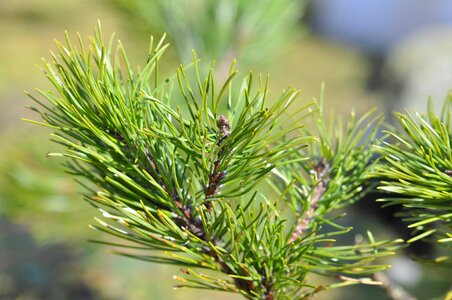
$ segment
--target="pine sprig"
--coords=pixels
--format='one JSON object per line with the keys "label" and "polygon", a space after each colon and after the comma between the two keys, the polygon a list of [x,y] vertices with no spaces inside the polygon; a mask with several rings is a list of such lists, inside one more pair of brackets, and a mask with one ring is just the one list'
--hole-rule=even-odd
{"label": "pine sprig", "polygon": [[[66,45],[58,44],[58,54],[52,54],[52,62],[45,62],[44,73],[54,86],[54,91],[37,91],[45,101],[32,97],[40,106],[32,109],[40,113],[44,123],[34,122],[54,129],[53,140],[64,146],[65,152],[49,153],[50,157],[66,157],[68,172],[79,177],[88,190],[86,199],[102,213],[94,228],[119,238],[125,242],[97,241],[104,244],[124,248],[119,254],[147,261],[176,265],[182,267],[178,286],[220,290],[239,293],[248,299],[293,299],[304,298],[323,289],[344,285],[367,282],[363,279],[343,279],[342,283],[323,287],[313,286],[307,282],[307,274],[312,273],[334,276],[370,274],[386,266],[369,264],[377,257],[391,254],[395,244],[388,241],[348,246],[324,246],[335,241],[329,236],[349,231],[323,216],[333,208],[346,205],[362,192],[361,178],[368,168],[369,150],[364,146],[367,129],[357,129],[368,117],[350,125],[344,138],[318,127],[318,132],[304,129],[304,119],[314,111],[311,103],[288,112],[299,91],[290,87],[272,104],[267,100],[268,78],[256,80],[252,73],[236,89],[234,62],[225,81],[218,89],[212,68],[202,77],[197,56],[191,66],[178,68],[175,76],[163,80],[158,76],[159,62],[167,46],[162,39],[154,45],[152,41],[145,65],[138,72],[131,67],[122,44],[111,39],[106,45],[99,28],[86,47],[78,35],[74,44],[66,34]],[[288,219],[280,213],[279,200],[267,200],[255,187],[274,174],[284,174],[286,186],[278,192],[281,200],[287,196],[297,217],[307,220],[309,231],[294,238],[293,231],[288,231]],[[319,148],[305,148],[314,141],[313,134],[319,134],[320,140],[331,139]],[[319,232],[324,223],[339,229],[334,233]],[[312,166],[313,157],[317,167],[314,173],[306,173]],[[379,123],[377,118],[370,123]]]}
{"label": "pine sprig", "polygon": [[[414,236],[408,242],[413,242],[420,239],[429,239],[442,244],[451,245],[452,239],[452,137],[451,113],[452,109],[452,98],[450,94],[445,100],[441,115],[436,115],[431,104],[427,114],[420,114],[416,112],[412,114],[408,112],[395,114],[402,129],[387,131],[389,138],[376,147],[377,151],[384,157],[374,175],[382,180],[379,188],[390,193],[397,194],[399,198],[382,199],[390,204],[401,204],[405,208],[402,218],[409,223],[408,227],[413,229]],[[390,139],[397,141],[392,144]]]}
{"label": "pine sprig", "polygon": [[[286,200],[294,213],[301,221],[294,233],[294,239],[315,227],[318,222],[323,223],[321,218],[327,213],[335,209],[341,208],[351,204],[362,198],[371,186],[368,182],[368,176],[374,167],[372,145],[376,143],[376,136],[378,129],[383,121],[381,115],[376,114],[373,109],[357,120],[353,111],[346,125],[344,125],[343,119],[335,120],[333,115],[326,121],[323,110],[323,93],[316,110],[313,114],[313,124],[301,130],[303,135],[313,135],[318,137],[318,142],[304,151],[303,155],[312,158],[308,160],[301,160],[289,163],[273,171],[283,184],[286,190],[281,190],[281,186],[274,185],[280,195],[287,195]],[[321,219],[316,220],[317,216]]]}
{"label": "pine sprig", "polygon": [[[368,278],[352,278],[344,275],[360,275],[373,274],[389,266],[371,264],[376,258],[393,254],[401,240],[376,242],[371,233],[367,232],[369,242],[345,246],[336,246],[334,237],[351,231],[352,227],[344,227],[335,223],[334,210],[348,206],[362,198],[371,186],[368,182],[368,177],[374,166],[372,145],[376,143],[376,135],[383,119],[372,110],[357,120],[353,112],[345,126],[342,119],[335,120],[332,114],[329,120],[325,118],[323,110],[323,92],[317,109],[313,111],[311,125],[301,130],[301,134],[318,136],[318,142],[303,150],[303,155],[312,158],[308,160],[291,161],[276,168],[272,171],[279,181],[269,183],[289,206],[296,220],[295,224],[291,227],[289,242],[295,244],[305,241],[310,243],[303,252],[304,267],[310,271],[325,276],[334,277],[343,281],[308,289],[301,289],[295,292],[296,297],[304,298],[311,296],[320,291],[353,284],[380,284]],[[325,231],[321,228],[333,228]]]}

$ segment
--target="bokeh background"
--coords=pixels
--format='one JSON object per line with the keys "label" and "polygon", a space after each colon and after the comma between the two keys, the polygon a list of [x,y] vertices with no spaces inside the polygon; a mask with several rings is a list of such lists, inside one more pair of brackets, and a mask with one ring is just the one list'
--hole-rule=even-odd
{"label": "bokeh background", "polygon": [[[23,92],[50,87],[39,68],[43,58],[50,58],[49,50],[55,50],[54,38],[63,41],[65,29],[73,38],[76,31],[84,37],[91,34],[99,19],[106,37],[114,32],[126,47],[133,63],[137,65],[144,62],[150,35],[159,37],[166,31],[171,45],[163,70],[170,74],[177,64],[190,62],[193,48],[208,65],[215,58],[218,78],[222,78],[232,58],[238,58],[238,68],[245,73],[252,68],[255,73],[271,74],[270,90],[273,97],[290,84],[303,90],[299,102],[305,102],[319,96],[322,83],[326,85],[326,108],[336,113],[348,115],[353,108],[359,115],[374,106],[384,113],[390,123],[392,110],[412,109],[425,110],[427,98],[431,96],[437,108],[452,87],[452,2],[445,0],[313,0],[215,0],[0,0],[0,299],[213,299],[242,299],[237,296],[211,292],[172,289],[174,268],[135,261],[108,253],[108,249],[87,241],[109,238],[87,227],[97,212],[81,199],[83,191],[63,170],[58,159],[46,159],[46,153],[58,149],[49,140],[50,131],[24,122],[20,118],[39,118],[24,107],[32,103]],[[416,264],[402,253],[388,261],[396,267],[387,272],[388,276],[420,299],[431,299],[444,293],[451,285],[452,271]],[[407,233],[390,217],[391,211],[381,210],[368,198],[366,203],[351,210],[348,222],[356,226],[358,233],[370,228],[380,238],[404,237]],[[324,293],[319,299],[390,299],[379,287],[353,287]],[[421,253],[435,250],[419,247]]]}

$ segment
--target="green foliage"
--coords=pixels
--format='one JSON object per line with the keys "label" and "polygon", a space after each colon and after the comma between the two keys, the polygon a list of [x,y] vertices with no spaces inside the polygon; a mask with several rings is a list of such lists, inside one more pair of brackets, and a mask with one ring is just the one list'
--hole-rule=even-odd
{"label": "green foliage", "polygon": [[[408,227],[413,229],[414,237],[407,242],[413,242],[420,239],[424,239],[450,246],[452,241],[452,144],[451,140],[452,126],[451,122],[452,98],[450,94],[446,99],[440,116],[435,114],[431,104],[427,114],[411,113],[400,113],[396,115],[402,130],[387,130],[388,136],[397,142],[393,143],[388,138],[375,148],[383,156],[383,160],[376,169],[374,176],[382,180],[380,188],[400,197],[383,199],[390,204],[401,204],[405,209],[402,217],[409,223]],[[440,262],[448,257],[441,257]]]}
{"label": "green foliage", "polygon": [[148,32],[168,32],[170,38],[175,41],[174,45],[181,60],[185,63],[192,61],[190,54],[193,48],[205,59],[221,59],[219,72],[226,73],[229,62],[234,58],[240,58],[240,62],[246,65],[252,65],[267,59],[294,37],[298,30],[300,19],[304,12],[305,1],[297,0],[168,0],[105,0],[109,3],[114,4],[123,12],[127,12],[137,23],[133,30],[144,30]]}
{"label": "green foliage", "polygon": [[[88,191],[86,199],[103,213],[94,228],[123,239],[125,243],[99,242],[128,249],[120,254],[148,261],[182,266],[179,287],[191,287],[236,292],[248,299],[295,299],[306,298],[322,290],[357,283],[378,284],[368,278],[347,277],[374,273],[388,266],[371,264],[375,258],[392,254],[396,242],[376,241],[369,232],[369,242],[337,247],[332,236],[352,230],[334,223],[335,217],[330,217],[327,213],[351,203],[364,192],[364,178],[370,168],[371,149],[365,144],[374,139],[376,129],[367,130],[381,121],[371,113],[356,121],[352,117],[346,128],[320,120],[314,128],[305,127],[306,117],[323,115],[313,103],[294,108],[293,104],[299,91],[289,86],[273,104],[266,99],[268,79],[255,78],[251,72],[237,88],[234,79],[236,72],[233,63],[224,84],[215,82],[213,67],[202,77],[196,56],[192,65],[178,68],[175,76],[162,80],[158,75],[159,62],[167,46],[161,40],[154,46],[152,40],[145,65],[137,72],[131,67],[121,43],[114,47],[113,39],[106,45],[98,29],[87,47],[78,35],[77,46],[67,36],[66,47],[58,43],[58,53],[52,55],[52,63],[45,63],[44,73],[54,86],[54,91],[39,91],[40,97],[31,96],[40,106],[33,109],[41,114],[44,122],[40,124],[54,129],[53,140],[66,148],[62,153],[48,153],[50,157],[65,156],[67,171],[79,177]],[[310,284],[307,277],[311,272],[340,279],[335,283],[323,286]],[[277,194],[270,196],[259,192],[266,180],[270,180]],[[315,134],[321,142],[309,147],[316,139]],[[366,121],[369,127],[360,127]]]}
{"label": "green foliage", "polygon": [[323,109],[323,95],[320,100],[319,111],[314,112],[313,117],[314,121],[310,127],[304,128],[300,131],[300,135],[309,135],[318,137],[318,143],[306,149],[304,155],[312,159],[294,162],[278,169],[279,177],[288,185],[292,185],[289,191],[291,207],[301,215],[307,211],[314,199],[316,213],[323,215],[334,209],[338,209],[351,204],[362,198],[371,186],[367,182],[369,173],[373,168],[373,152],[371,147],[376,141],[376,134],[383,120],[381,115],[376,115],[374,109],[357,120],[353,111],[345,127],[342,119],[335,120],[332,113],[329,120],[325,120]]}
{"label": "green foliage", "polygon": [[[317,136],[318,142],[305,149],[303,155],[311,158],[306,160],[292,160],[272,171],[280,180],[269,182],[275,190],[288,204],[297,220],[291,230],[289,241],[295,241],[299,239],[326,243],[326,247],[316,247],[306,252],[314,251],[302,257],[312,264],[313,272],[323,275],[340,274],[371,274],[385,268],[382,266],[366,264],[379,256],[389,255],[384,251],[380,252],[376,249],[381,246],[387,246],[387,242],[376,243],[371,233],[367,233],[371,244],[362,243],[350,246],[333,246],[335,241],[332,237],[349,232],[354,228],[341,226],[335,222],[345,215],[336,215],[334,211],[349,205],[362,198],[371,186],[367,182],[367,178],[374,165],[372,161],[373,152],[371,146],[376,143],[376,133],[383,119],[372,110],[357,120],[353,112],[345,127],[342,119],[335,121],[333,113],[327,121],[323,112],[323,95],[319,105],[319,110],[313,112],[311,125],[300,130],[300,135]],[[358,283],[359,282],[346,279],[343,285]],[[363,283],[378,284],[367,279]],[[300,295],[305,297],[310,293]]]}

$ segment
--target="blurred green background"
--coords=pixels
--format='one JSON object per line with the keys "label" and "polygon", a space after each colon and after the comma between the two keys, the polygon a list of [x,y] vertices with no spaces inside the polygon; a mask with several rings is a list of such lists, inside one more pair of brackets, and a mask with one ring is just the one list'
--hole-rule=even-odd
{"label": "blurred green background", "polygon": [[[423,109],[428,96],[432,95],[439,104],[452,86],[452,5],[447,1],[390,0],[386,1],[357,1],[225,0],[97,0],[1,0],[0,6],[0,299],[213,299],[242,299],[237,296],[211,292],[172,289],[172,275],[178,272],[175,268],[136,261],[109,254],[107,248],[86,241],[108,238],[88,228],[96,211],[81,199],[83,190],[66,174],[57,159],[47,159],[45,154],[56,150],[57,146],[49,142],[50,131],[24,122],[20,118],[39,118],[24,106],[32,104],[24,93],[38,87],[44,89],[50,87],[40,70],[41,58],[49,58],[49,50],[55,49],[53,39],[64,40],[65,29],[72,37],[76,31],[84,37],[91,34],[100,19],[106,38],[113,32],[124,43],[133,63],[144,62],[150,35],[160,36],[167,30],[171,47],[163,69],[170,74],[178,63],[190,61],[192,48],[208,64],[215,58],[220,79],[233,57],[237,58],[239,69],[246,73],[249,69],[271,75],[270,90],[273,97],[291,83],[303,91],[299,101],[308,101],[319,95],[322,82],[326,82],[326,108],[337,113],[348,114],[353,107],[359,114],[377,106],[391,120],[391,110],[406,107]],[[451,283],[452,271],[419,266],[400,254],[392,262],[397,267],[388,274],[420,299],[429,299],[444,292]],[[370,228],[381,238],[398,237],[402,234],[377,217],[385,211],[363,211],[358,209],[351,212],[350,224],[356,225],[358,233]],[[325,293],[318,299],[388,299],[383,290],[375,287],[354,287]]]}

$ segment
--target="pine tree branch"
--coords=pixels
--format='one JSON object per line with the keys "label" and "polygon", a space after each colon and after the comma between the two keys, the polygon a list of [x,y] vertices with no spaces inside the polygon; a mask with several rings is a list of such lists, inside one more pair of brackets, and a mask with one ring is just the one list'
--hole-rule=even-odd
{"label": "pine tree branch", "polygon": [[[409,239],[408,244],[421,239],[447,247],[452,246],[452,208],[451,204],[452,194],[452,150],[452,125],[451,121],[452,109],[452,95],[447,95],[440,116],[434,113],[431,101],[427,114],[413,113],[395,114],[402,128],[398,130],[387,130],[388,137],[375,147],[377,152],[382,155],[382,159],[372,174],[374,178],[381,180],[378,188],[388,192],[388,195],[395,194],[399,196],[383,199],[390,204],[401,204],[404,209],[399,215],[407,222],[413,233],[413,238]],[[443,263],[448,259],[450,263],[452,257],[449,255],[440,259]],[[390,143],[389,138],[394,139]]]}
{"label": "pine tree branch", "polygon": [[[121,44],[114,50],[112,41],[106,47],[99,29],[91,41],[87,53],[79,38],[80,50],[67,38],[67,47],[58,43],[59,55],[52,55],[53,65],[46,63],[45,73],[56,91],[38,91],[50,104],[36,100],[42,109],[36,109],[49,127],[56,131],[53,139],[64,146],[64,152],[48,155],[69,158],[68,168],[71,174],[83,177],[96,186],[88,188],[86,199],[101,211],[102,217],[93,228],[137,244],[142,253],[120,253],[126,256],[152,262],[171,264],[183,267],[182,286],[236,292],[249,299],[264,299],[297,298],[319,289],[308,283],[306,277],[309,272],[317,272],[328,276],[370,274],[388,266],[369,263],[378,257],[391,255],[397,246],[394,241],[375,241],[369,233],[369,244],[345,246],[324,246],[331,236],[351,231],[324,216],[328,211],[352,203],[363,191],[362,186],[372,153],[363,144],[374,138],[374,130],[368,137],[363,138],[370,126],[379,122],[378,116],[370,120],[368,126],[358,129],[372,112],[356,122],[351,121],[344,136],[336,136],[320,125],[321,141],[320,147],[305,148],[314,140],[312,132],[303,129],[304,118],[311,113],[312,102],[303,106],[286,116],[299,91],[290,87],[269,107],[266,102],[268,82],[260,77],[256,86],[251,72],[237,92],[233,92],[232,80],[236,73],[232,64],[229,77],[217,94],[212,68],[206,78],[201,78],[196,56],[190,74],[186,67],[180,67],[174,77],[161,83],[157,73],[159,60],[165,48],[162,39],[150,52],[145,66],[136,73],[131,67]],[[276,194],[281,198],[271,201],[255,189],[276,167],[287,185]],[[295,212],[304,211],[304,217],[295,233],[287,233],[287,219],[278,208],[278,202],[286,198]],[[171,107],[170,102],[174,98],[183,100],[187,110]],[[336,228],[334,232],[320,233],[317,229],[323,224]],[[194,268],[207,269],[224,274],[208,275],[198,273]],[[313,157],[324,157],[308,175]],[[178,97],[173,96],[173,85],[178,87]],[[117,243],[105,242],[105,244],[131,248]],[[311,234],[303,234],[309,229]]]}

